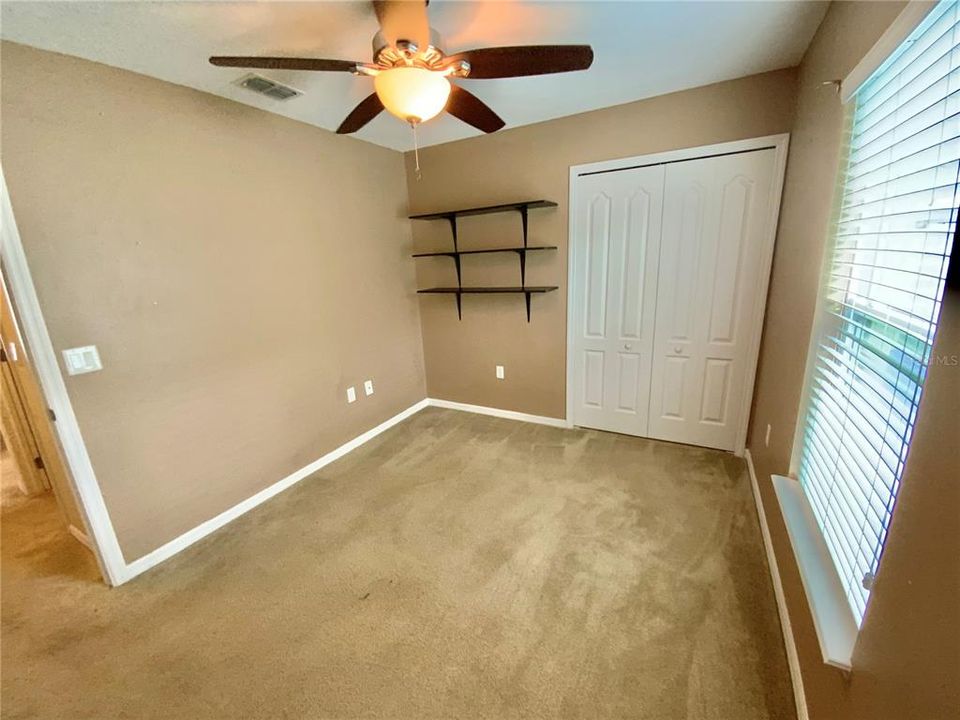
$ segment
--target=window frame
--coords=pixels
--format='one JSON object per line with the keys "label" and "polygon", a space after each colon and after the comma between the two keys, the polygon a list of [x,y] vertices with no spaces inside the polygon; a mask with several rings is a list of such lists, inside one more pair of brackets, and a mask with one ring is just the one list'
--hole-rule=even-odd
{"label": "window frame", "polygon": [[[773,484],[798,566],[825,663],[848,671],[852,669],[853,649],[861,628],[849,603],[843,583],[806,494],[798,479],[807,419],[814,397],[812,388],[818,365],[819,349],[828,327],[834,322],[827,311],[830,301],[823,290],[834,260],[849,165],[856,114],[856,93],[889,59],[941,3],[924,0],[912,0],[861,61],[839,85],[844,114],[840,146],[833,187],[833,198],[819,265],[820,270],[814,318],[809,339],[802,387],[797,412],[788,476],[772,476]],[[948,287],[950,275],[955,274],[956,268],[948,270]],[[955,235],[960,235],[959,218]]]}

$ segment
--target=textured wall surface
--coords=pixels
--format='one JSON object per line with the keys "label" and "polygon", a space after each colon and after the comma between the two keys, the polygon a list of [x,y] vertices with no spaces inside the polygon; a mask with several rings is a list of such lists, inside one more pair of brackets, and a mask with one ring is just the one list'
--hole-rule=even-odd
{"label": "textured wall surface", "polygon": [[[2,47],[2,163],[21,235],[55,349],[96,343],[105,367],[100,373],[66,378],[68,389],[125,557],[131,561],[245,499],[424,397],[418,310],[415,297],[402,155],[203,93],[82,60],[6,43]],[[374,379],[376,393],[347,406],[344,388]]]}

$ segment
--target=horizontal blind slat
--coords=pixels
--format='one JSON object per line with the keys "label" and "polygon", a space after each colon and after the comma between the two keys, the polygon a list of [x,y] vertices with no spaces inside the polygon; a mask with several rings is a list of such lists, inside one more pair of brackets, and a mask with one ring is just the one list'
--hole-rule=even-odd
{"label": "horizontal blind slat", "polygon": [[[844,191],[843,202],[869,201],[881,197],[892,190],[896,192],[908,192],[913,190],[948,184],[956,179],[958,172],[958,158],[937,158],[934,164],[911,169],[901,174],[884,173],[878,176],[872,184],[862,183],[850,183]],[[883,168],[889,171],[893,166]]]}
{"label": "horizontal blind slat", "polygon": [[841,299],[837,301],[842,304],[861,311],[871,310],[878,313],[884,307],[888,312],[886,319],[890,322],[897,315],[901,316],[901,320],[915,320],[911,327],[899,326],[905,331],[910,332],[920,337],[925,337],[925,331],[929,326],[936,314],[935,307],[926,308],[930,311],[920,315],[907,307],[899,306],[878,298],[860,294],[853,290],[829,284],[826,287],[829,299],[833,299],[835,292],[842,299],[863,301],[861,305],[854,305]]}
{"label": "horizontal blind slat", "polygon": [[[850,180],[855,181],[865,175],[892,166],[907,166],[910,159],[923,161],[929,156],[935,156],[938,162],[954,157],[957,153],[957,133],[934,139],[931,132],[929,135],[921,135],[930,128],[906,139],[916,139],[916,142],[902,143],[897,153],[887,150],[864,160],[851,167],[848,171]],[[882,157],[885,153],[889,157]]]}

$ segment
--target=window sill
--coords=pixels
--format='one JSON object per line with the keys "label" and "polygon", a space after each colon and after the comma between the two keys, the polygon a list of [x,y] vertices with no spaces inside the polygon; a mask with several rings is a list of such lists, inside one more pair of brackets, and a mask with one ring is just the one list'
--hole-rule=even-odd
{"label": "window sill", "polygon": [[858,626],[849,605],[842,585],[812,511],[798,481],[775,474],[772,479],[781,512],[784,519],[814,622],[824,662],[847,671],[851,670],[851,659],[858,632]]}

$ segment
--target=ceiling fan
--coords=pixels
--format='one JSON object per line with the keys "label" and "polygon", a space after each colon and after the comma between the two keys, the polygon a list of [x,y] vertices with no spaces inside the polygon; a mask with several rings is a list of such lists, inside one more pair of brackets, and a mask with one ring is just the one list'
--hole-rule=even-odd
{"label": "ceiling fan", "polygon": [[450,80],[459,78],[480,79],[507,78],[585,70],[593,63],[593,51],[589,45],[550,45],[482,48],[446,55],[439,34],[429,26],[426,8],[429,0],[374,0],[373,4],[380,27],[373,40],[373,63],[313,58],[216,56],[209,58],[214,66],[337,72],[348,72],[373,78],[375,91],[354,108],[337,129],[337,134],[355,133],[385,109],[414,127],[445,111],[487,134],[504,127],[504,121],[480,99]]}

